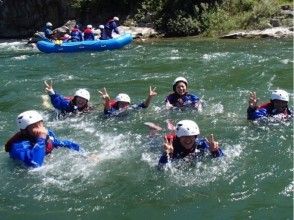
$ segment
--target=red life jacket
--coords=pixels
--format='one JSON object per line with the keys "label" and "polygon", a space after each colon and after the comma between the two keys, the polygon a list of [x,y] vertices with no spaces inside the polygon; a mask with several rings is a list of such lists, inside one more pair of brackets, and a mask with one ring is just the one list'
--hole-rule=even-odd
{"label": "red life jacket", "polygon": [[117,101],[115,100],[111,100],[108,102],[108,106],[107,106],[109,109],[114,108],[114,109],[118,109],[117,105]]}
{"label": "red life jacket", "polygon": [[258,106],[258,109],[264,108],[267,109],[268,108],[273,104],[270,102],[266,103],[261,104],[263,105]]}
{"label": "red life jacket", "polygon": [[84,33],[89,34],[93,33],[93,30],[89,28],[86,28],[84,31]]}

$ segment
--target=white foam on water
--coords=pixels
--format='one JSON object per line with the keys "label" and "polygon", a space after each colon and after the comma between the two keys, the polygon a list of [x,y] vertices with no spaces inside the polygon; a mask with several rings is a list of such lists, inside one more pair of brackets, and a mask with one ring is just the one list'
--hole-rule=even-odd
{"label": "white foam on water", "polygon": [[280,61],[280,62],[287,65],[287,64],[292,63],[293,63],[293,60],[287,59],[283,59],[281,60]]}
{"label": "white foam on water", "polygon": [[178,56],[177,56],[172,56],[168,58],[171,60],[178,60],[182,58]]}
{"label": "white foam on water", "polygon": [[25,60],[29,58],[29,56],[27,55],[23,55],[15,57],[11,58],[14,60]]}
{"label": "white foam on water", "polygon": [[288,197],[293,197],[294,189],[294,182],[292,179],[292,182],[284,188],[284,190],[278,194]]}
{"label": "white foam on water", "polygon": [[31,51],[35,50],[35,49],[29,46],[27,46],[26,42],[16,41],[14,42],[2,42],[1,41],[0,46],[1,51],[2,49],[8,51]]}
{"label": "white foam on water", "polygon": [[232,53],[226,52],[222,53],[218,53],[204,54],[202,57],[204,60],[209,61],[215,60],[223,57],[227,57],[228,55],[232,55]]}
{"label": "white foam on water", "polygon": [[[225,156],[218,158],[213,158],[207,157],[202,160],[194,161],[184,159],[167,163],[164,168],[162,172],[167,175],[168,181],[180,186],[189,186],[193,185],[198,186],[202,186],[207,185],[215,181],[225,175],[229,169],[233,166],[236,158],[240,157],[241,154],[244,148],[244,146],[239,145],[229,146],[222,147]],[[141,160],[145,162],[155,170],[161,155],[158,150],[157,152],[144,152],[141,156]]]}
{"label": "white foam on water", "polygon": [[233,202],[247,199],[253,195],[254,194],[249,191],[251,190],[246,190],[244,191],[240,191],[235,193],[231,193],[230,195],[231,199],[229,199]]}
{"label": "white foam on water", "polygon": [[221,102],[215,103],[211,103],[211,101],[207,102],[205,102],[205,111],[204,111],[200,114],[206,115],[215,116],[215,115],[224,113],[224,107],[222,103]]}

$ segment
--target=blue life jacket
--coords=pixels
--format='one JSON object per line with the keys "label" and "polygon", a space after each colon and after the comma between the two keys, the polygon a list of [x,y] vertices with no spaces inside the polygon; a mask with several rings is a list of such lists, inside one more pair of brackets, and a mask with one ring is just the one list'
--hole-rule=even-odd
{"label": "blue life jacket", "polygon": [[72,42],[83,41],[83,37],[82,33],[79,29],[76,28],[72,29],[70,36],[71,34],[71,40]]}
{"label": "blue life jacket", "polygon": [[105,29],[100,29],[101,33],[100,34],[100,38],[98,39],[102,40],[106,40],[109,39],[109,38]]}
{"label": "blue life jacket", "polygon": [[181,96],[176,93],[173,93],[166,97],[165,103],[166,102],[168,102],[175,107],[184,107],[193,106],[200,101],[200,98],[198,96],[188,93],[184,94],[186,95]]}
{"label": "blue life jacket", "polygon": [[95,40],[95,37],[93,32],[91,28],[86,28],[84,31],[84,38],[85,42],[87,40]]}
{"label": "blue life jacket", "polygon": [[44,30],[45,37],[49,39],[53,38],[52,37],[53,32],[51,28],[48,27],[47,26]]}
{"label": "blue life jacket", "polygon": [[120,34],[118,28],[117,23],[113,20],[109,20],[104,26],[107,37],[111,39],[112,37],[113,39],[112,34],[113,30],[115,33]]}

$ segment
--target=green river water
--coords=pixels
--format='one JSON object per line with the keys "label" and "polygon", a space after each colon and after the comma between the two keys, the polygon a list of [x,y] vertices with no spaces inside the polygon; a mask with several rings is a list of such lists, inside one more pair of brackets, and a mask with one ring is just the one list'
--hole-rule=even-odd
{"label": "green river water", "polygon": [[[293,121],[253,124],[246,121],[246,111],[249,91],[256,91],[261,103],[268,101],[272,90],[279,88],[289,91],[291,99],[289,105],[293,108],[293,40],[219,40],[184,38],[131,44],[120,50],[91,53],[57,54],[43,54],[36,49],[25,47],[25,42],[13,41],[0,41],[0,52],[1,83],[0,92],[0,142],[3,147],[6,140],[16,132],[15,117],[23,111],[33,109],[39,110],[45,118],[46,126],[55,131],[60,138],[74,140],[86,149],[83,155],[63,149],[57,149],[47,158],[43,167],[35,169],[28,169],[15,163],[3,149],[0,153],[0,219],[141,219],[293,219]],[[148,130],[143,122],[153,122],[165,128],[165,119],[171,119],[176,122],[182,119],[191,119],[197,121],[203,137],[213,133],[219,142],[226,156],[220,159],[208,159],[179,167],[171,165],[164,171],[157,170],[156,166],[162,150],[164,131],[153,137],[148,137]],[[87,88],[91,93],[91,103],[97,108],[94,112],[79,117],[57,120],[53,111],[42,105],[42,95],[45,95],[43,81],[52,79],[55,90],[66,96],[73,95],[78,88]],[[148,109],[131,113],[123,117],[105,119],[102,114],[103,106],[97,90],[106,87],[111,97],[120,92],[129,93],[133,103],[139,103],[146,98],[149,86],[156,86],[158,94]],[[164,106],[164,99],[172,90],[172,82],[178,76],[185,76],[189,82],[188,90],[203,98],[205,104],[204,110],[201,114],[190,110],[182,111],[165,111]]]}

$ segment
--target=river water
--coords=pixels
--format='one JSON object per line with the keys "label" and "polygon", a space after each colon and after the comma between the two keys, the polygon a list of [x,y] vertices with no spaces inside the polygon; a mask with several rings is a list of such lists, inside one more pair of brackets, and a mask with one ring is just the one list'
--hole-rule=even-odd
{"label": "river water", "polygon": [[[131,44],[120,50],[91,53],[59,54],[44,54],[33,48],[25,47],[25,43],[17,41],[0,42],[1,85],[0,90],[0,115],[1,145],[16,132],[15,118],[20,112],[31,109],[40,110],[46,121],[46,126],[54,130],[61,139],[69,139],[77,142],[86,150],[82,155],[65,149],[57,149],[47,158],[43,167],[35,169],[28,169],[12,161],[3,149],[0,153],[0,215],[0,219],[178,219],[292,219],[293,201],[293,122],[268,122],[257,124],[250,123],[245,119],[249,91],[256,91],[261,103],[269,100],[271,91],[277,88],[285,89],[291,96],[290,107],[293,107],[293,40],[219,40],[184,38]],[[212,133],[219,142],[226,156],[220,159],[208,159],[180,166],[170,165],[163,171],[157,170],[156,166],[162,150],[162,136],[166,130],[150,138],[145,122],[153,122],[165,128],[167,118],[176,122],[182,119],[191,119],[197,122],[204,137]],[[93,112],[79,117],[57,120],[53,110],[44,105],[44,80],[52,80],[54,89],[65,96],[70,96],[79,88],[87,88],[91,93],[91,102],[97,109]],[[133,103],[139,103],[146,98],[149,86],[156,86],[158,94],[148,109],[131,113],[123,117],[106,119],[102,113],[103,105],[97,91],[105,86],[112,98],[119,92],[129,93]],[[204,111],[200,113],[189,110],[183,111],[166,111],[163,107],[164,98],[171,92],[173,80],[180,75],[186,77],[189,82],[189,91],[201,97],[205,103]]]}

